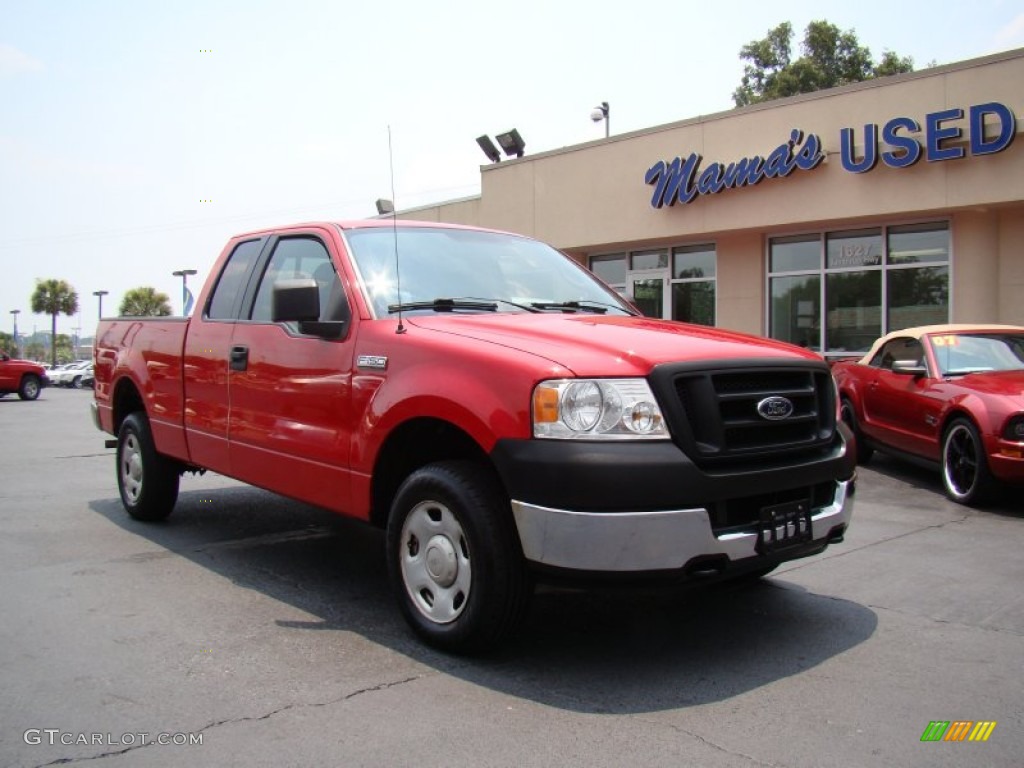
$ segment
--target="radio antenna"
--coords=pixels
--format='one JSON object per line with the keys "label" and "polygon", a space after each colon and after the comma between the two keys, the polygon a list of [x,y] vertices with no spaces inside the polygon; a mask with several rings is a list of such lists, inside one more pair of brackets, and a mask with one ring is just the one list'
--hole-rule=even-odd
{"label": "radio antenna", "polygon": [[388,136],[389,162],[392,208],[391,212],[393,233],[394,255],[396,274],[396,282],[398,313],[398,323],[395,334],[404,334],[406,330],[403,323],[401,286],[400,280],[399,255],[397,229],[397,216],[394,203],[395,199],[394,172],[391,128],[388,124]]}

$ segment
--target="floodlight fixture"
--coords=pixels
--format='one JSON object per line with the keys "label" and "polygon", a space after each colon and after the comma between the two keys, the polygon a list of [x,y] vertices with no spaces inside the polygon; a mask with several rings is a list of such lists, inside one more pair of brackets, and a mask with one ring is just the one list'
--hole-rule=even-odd
{"label": "floodlight fixture", "polygon": [[477,138],[476,140],[481,149],[492,163],[498,163],[502,159],[499,151],[489,136],[485,134]]}
{"label": "floodlight fixture", "polygon": [[395,211],[393,201],[389,199],[379,198],[375,203],[378,214],[381,215],[393,214]]}
{"label": "floodlight fixture", "polygon": [[594,107],[590,114],[592,121],[597,122],[605,121],[606,130],[606,139],[610,134],[610,109],[608,101],[604,101]]}
{"label": "floodlight fixture", "polygon": [[496,139],[498,143],[507,156],[511,157],[513,154],[517,157],[522,157],[524,153],[525,143],[516,129],[513,129],[505,133],[496,135]]}

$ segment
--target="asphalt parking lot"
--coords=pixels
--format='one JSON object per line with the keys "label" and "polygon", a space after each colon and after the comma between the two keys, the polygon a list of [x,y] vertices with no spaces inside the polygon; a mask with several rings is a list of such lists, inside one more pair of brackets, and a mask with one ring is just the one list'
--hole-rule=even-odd
{"label": "asphalt parking lot", "polygon": [[[379,532],[218,476],[186,477],[175,514],[164,524],[135,523],[120,510],[112,455],[88,417],[89,391],[50,390],[36,402],[0,398],[0,765],[37,766],[84,762],[94,765],[671,766],[1020,766],[1024,749],[1024,503],[1019,493],[982,512],[948,503],[931,473],[882,458],[861,471],[854,522],[845,542],[816,558],[789,564],[755,587],[712,589],[690,594],[578,594],[549,590],[539,593],[524,631],[497,654],[475,660],[430,651],[411,637],[388,593]],[[931,721],[996,721],[987,742],[921,742]]]}

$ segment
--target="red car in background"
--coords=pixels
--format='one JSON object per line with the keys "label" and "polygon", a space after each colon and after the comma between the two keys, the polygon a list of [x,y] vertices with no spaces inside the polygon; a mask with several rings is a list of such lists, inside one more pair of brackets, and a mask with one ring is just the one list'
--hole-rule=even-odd
{"label": "red car in background", "polygon": [[25,360],[12,359],[7,353],[0,353],[0,397],[10,393],[17,393],[22,400],[36,400],[47,379],[45,370],[41,365]]}
{"label": "red car in background", "polygon": [[1024,483],[1024,327],[992,325],[939,325],[904,329],[878,339],[863,359],[836,363],[832,370],[839,390],[842,416],[857,438],[858,462],[867,463],[876,449],[939,467],[944,490],[951,500],[967,505],[983,502],[999,482]]}

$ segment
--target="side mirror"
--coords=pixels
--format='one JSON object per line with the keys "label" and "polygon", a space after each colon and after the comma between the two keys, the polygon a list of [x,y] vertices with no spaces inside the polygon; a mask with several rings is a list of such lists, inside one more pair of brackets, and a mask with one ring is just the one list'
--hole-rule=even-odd
{"label": "side mirror", "polygon": [[927,375],[927,368],[915,360],[897,360],[892,363],[892,373],[903,375],[908,375],[916,377],[922,377]]}
{"label": "side mirror", "polygon": [[326,339],[342,338],[347,330],[349,318],[346,311],[346,319],[335,321],[320,321],[320,293],[318,283],[311,278],[283,280],[275,282],[272,295],[272,322],[298,322],[299,333],[316,336]]}

